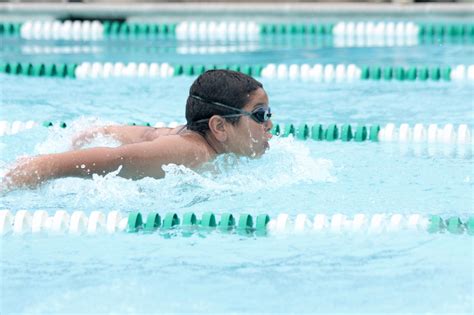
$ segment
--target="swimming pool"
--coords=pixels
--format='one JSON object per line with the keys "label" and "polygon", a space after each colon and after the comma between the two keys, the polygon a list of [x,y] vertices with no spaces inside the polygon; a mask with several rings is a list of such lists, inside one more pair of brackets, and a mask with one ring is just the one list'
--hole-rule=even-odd
{"label": "swimming pool", "polygon": [[[305,142],[293,136],[272,138],[270,151],[257,161],[226,156],[214,162],[217,171],[199,174],[178,166],[168,166],[165,179],[126,180],[111,174],[89,180],[71,178],[56,180],[36,190],[15,191],[1,196],[0,208],[13,212],[45,210],[51,218],[59,211],[93,213],[119,211],[125,219],[130,213],[140,211],[144,221],[150,212],[176,213],[182,222],[186,213],[195,213],[200,220],[205,213],[214,212],[218,221],[226,213],[232,213],[238,221],[243,214],[268,214],[273,221],[264,236],[254,231],[223,231],[211,227],[195,230],[182,227],[148,233],[98,232],[91,236],[83,225],[83,233],[55,232],[31,233],[31,225],[19,229],[22,235],[10,231],[1,238],[1,313],[165,313],[169,312],[256,313],[389,313],[445,313],[468,314],[473,313],[473,239],[465,225],[460,233],[428,233],[425,218],[435,215],[446,219],[459,216],[464,224],[473,214],[473,185],[472,140],[459,131],[462,124],[472,133],[473,115],[473,84],[468,75],[474,49],[467,35],[460,41],[438,40],[406,45],[336,45],[326,33],[324,41],[304,39],[304,45],[291,44],[292,35],[285,34],[283,43],[265,38],[224,39],[217,41],[168,38],[116,38],[91,41],[22,39],[17,36],[2,36],[2,61],[10,63],[8,73],[1,73],[3,133],[0,138],[1,172],[19,156],[68,150],[74,134],[89,127],[110,123],[183,122],[185,99],[199,65],[238,66],[262,66],[259,78],[269,95],[275,123],[299,126],[306,123],[311,131]],[[311,139],[312,127],[319,123],[326,129],[335,123],[341,139],[344,125],[359,126],[379,126],[385,133],[376,139],[321,141]],[[57,70],[46,70],[46,64],[74,65],[73,75],[63,79]],[[292,65],[311,65],[307,79],[299,67],[295,78],[290,75]],[[441,16],[429,23],[455,23],[456,19]],[[297,231],[295,222],[301,213],[309,220]],[[117,146],[113,140],[97,139],[96,145]],[[466,65],[463,74],[450,75],[458,65]],[[430,140],[430,124],[436,124],[436,137]],[[346,65],[338,81],[336,65]],[[415,79],[407,79],[411,67],[416,67]],[[159,63],[156,75],[152,76],[151,63]],[[401,215],[401,224],[392,224],[394,215]],[[449,65],[450,73],[445,81],[441,74]],[[18,63],[27,70],[11,73]],[[423,124],[422,133],[415,137],[417,124]],[[139,63],[146,63],[146,71],[140,75]],[[391,68],[391,78],[383,78],[387,67]],[[403,67],[403,81],[394,73]],[[275,64],[274,70],[262,71],[268,64]],[[45,120],[53,123],[52,127],[41,126]],[[174,75],[177,65],[182,65],[181,73]],[[349,72],[351,63],[359,69]],[[422,80],[425,67],[429,75]],[[32,120],[29,130],[23,125]],[[114,72],[119,62],[124,66]]]}

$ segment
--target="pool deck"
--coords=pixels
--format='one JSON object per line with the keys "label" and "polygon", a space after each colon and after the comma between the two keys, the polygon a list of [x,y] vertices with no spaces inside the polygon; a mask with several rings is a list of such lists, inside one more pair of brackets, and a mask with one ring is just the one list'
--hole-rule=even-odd
{"label": "pool deck", "polygon": [[249,17],[262,16],[268,17],[275,16],[284,16],[296,14],[303,17],[315,17],[342,16],[349,18],[380,16],[400,17],[419,16],[433,16],[440,15],[450,17],[474,18],[474,3],[431,3],[399,4],[383,3],[379,4],[365,3],[211,3],[201,2],[199,3],[158,3],[154,4],[144,3],[123,4],[85,3],[0,3],[0,18],[5,19],[5,17],[22,19],[33,16],[47,18],[58,18],[67,15],[98,18],[104,17],[111,18],[138,18],[161,17],[204,17],[210,14],[217,14]]}

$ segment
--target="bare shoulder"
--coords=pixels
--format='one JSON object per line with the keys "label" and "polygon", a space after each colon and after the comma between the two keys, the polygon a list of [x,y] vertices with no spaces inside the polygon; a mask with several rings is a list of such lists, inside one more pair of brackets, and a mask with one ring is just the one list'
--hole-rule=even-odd
{"label": "bare shoulder", "polygon": [[187,155],[192,155],[208,159],[212,157],[213,153],[212,149],[202,136],[195,134],[188,133],[184,134],[176,134],[165,136],[157,137],[153,142],[161,144],[165,147],[177,153]]}
{"label": "bare shoulder", "polygon": [[134,144],[126,145],[119,147],[117,153],[121,156],[126,157],[135,164],[151,165],[155,166],[172,163],[194,168],[200,166],[204,163],[212,159],[214,154],[212,149],[204,138],[197,134],[189,133],[175,135],[161,136],[152,141],[138,143]]}

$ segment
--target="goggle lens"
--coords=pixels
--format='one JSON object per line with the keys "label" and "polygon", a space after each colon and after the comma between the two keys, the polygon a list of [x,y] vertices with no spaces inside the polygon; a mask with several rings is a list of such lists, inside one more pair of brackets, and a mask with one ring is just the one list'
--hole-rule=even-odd
{"label": "goggle lens", "polygon": [[251,115],[254,119],[256,122],[263,123],[271,119],[272,113],[271,115],[271,110],[270,108],[264,109],[266,108],[259,108],[254,111],[253,111]]}

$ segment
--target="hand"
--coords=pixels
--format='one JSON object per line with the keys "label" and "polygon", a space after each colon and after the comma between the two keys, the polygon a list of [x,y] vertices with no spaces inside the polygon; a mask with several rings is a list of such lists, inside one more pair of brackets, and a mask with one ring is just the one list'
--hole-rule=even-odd
{"label": "hand", "polygon": [[99,128],[95,128],[95,129],[84,131],[72,137],[72,149],[75,150],[79,149],[96,137],[100,132],[101,134],[101,129]]}
{"label": "hand", "polygon": [[21,157],[13,164],[11,168],[3,178],[0,184],[0,190],[2,193],[11,191],[20,188],[34,188],[38,186],[47,179],[41,174],[48,170],[46,165],[41,165],[41,156],[37,157]]}

